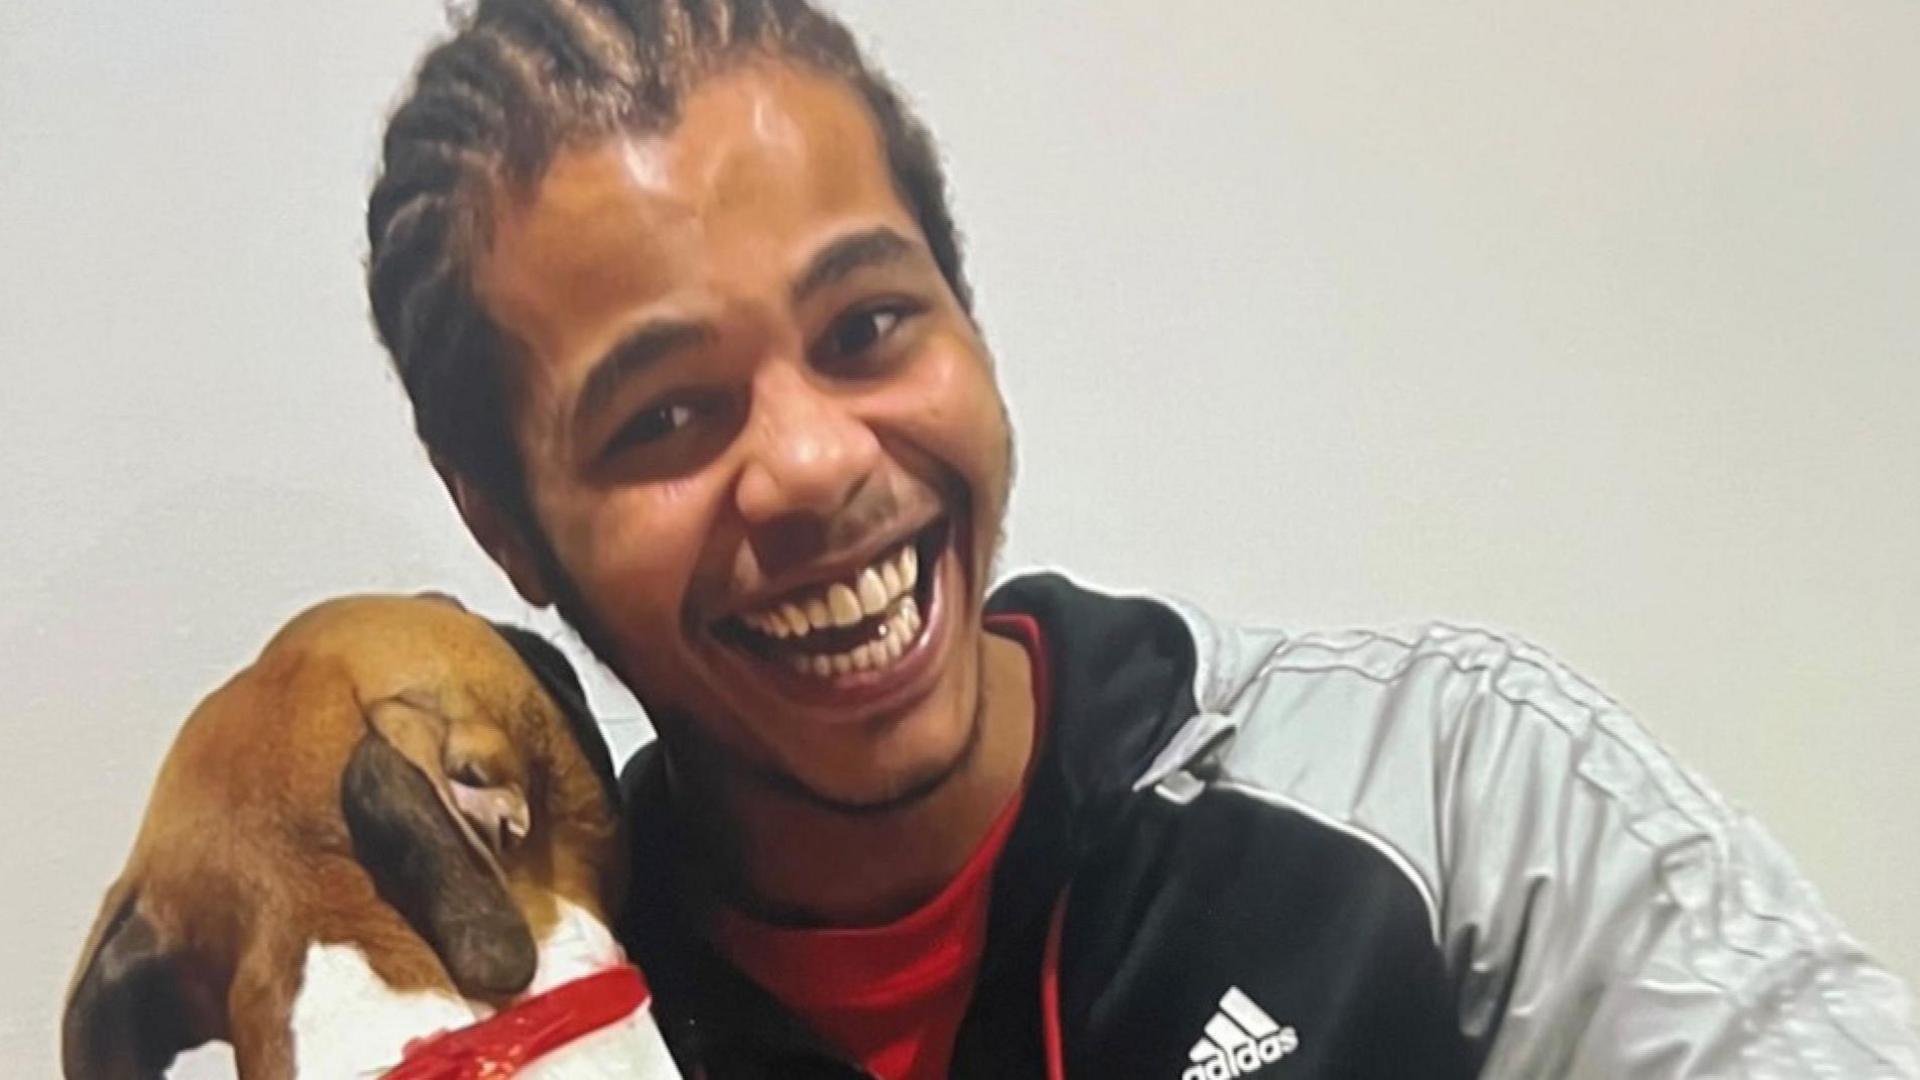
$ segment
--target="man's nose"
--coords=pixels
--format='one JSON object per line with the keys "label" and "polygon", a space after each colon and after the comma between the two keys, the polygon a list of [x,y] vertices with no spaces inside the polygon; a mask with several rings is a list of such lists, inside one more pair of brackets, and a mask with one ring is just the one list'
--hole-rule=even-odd
{"label": "man's nose", "polygon": [[846,401],[812,383],[804,372],[782,366],[762,373],[756,381],[754,406],[748,420],[750,429],[749,456],[738,482],[736,498],[741,515],[749,525],[761,525],[795,515],[828,516],[845,506],[861,483],[873,473],[880,458],[880,443],[871,428],[850,410]]}

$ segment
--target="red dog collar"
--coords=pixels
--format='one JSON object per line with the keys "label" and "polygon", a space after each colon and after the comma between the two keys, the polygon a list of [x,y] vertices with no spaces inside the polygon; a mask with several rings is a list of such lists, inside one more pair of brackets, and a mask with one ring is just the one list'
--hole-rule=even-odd
{"label": "red dog collar", "polygon": [[401,1063],[385,1074],[383,1080],[504,1080],[538,1058],[584,1036],[624,1019],[648,1003],[649,991],[637,968],[621,965],[569,983],[519,1002],[486,1020],[409,1042]]}

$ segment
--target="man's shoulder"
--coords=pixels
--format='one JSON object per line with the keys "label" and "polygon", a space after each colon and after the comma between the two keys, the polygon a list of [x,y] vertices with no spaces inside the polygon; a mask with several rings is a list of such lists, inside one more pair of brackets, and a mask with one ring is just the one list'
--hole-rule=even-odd
{"label": "man's shoulder", "polygon": [[1607,778],[1606,789],[1680,797],[1687,787],[1654,742],[1615,701],[1542,648],[1512,633],[1440,620],[1376,627],[1301,629],[1219,618],[1189,601],[1143,591],[1107,593],[1160,606],[1176,618],[1192,645],[1192,697],[1197,713],[1169,742],[1139,783],[1151,787],[1180,771],[1204,780],[1204,789],[1262,800],[1362,837],[1389,851],[1430,897],[1437,891],[1445,829],[1496,805],[1509,809],[1553,802],[1588,772]]}
{"label": "man's shoulder", "polygon": [[[1367,716],[1354,706],[1385,694],[1401,712],[1412,706],[1431,706],[1449,714],[1478,692],[1509,699],[1565,726],[1574,727],[1618,706],[1600,690],[1541,647],[1516,634],[1499,629],[1441,620],[1374,626],[1300,629],[1281,622],[1224,618],[1195,603],[1172,594],[1092,584],[1080,576],[1052,569],[1020,573],[1001,581],[994,594],[1003,606],[1044,593],[1073,595],[1081,606],[1121,603],[1139,608],[1159,608],[1176,617],[1193,650],[1193,697],[1198,709],[1259,723],[1306,717],[1335,722],[1354,722]],[[1290,686],[1321,690],[1325,686],[1371,684],[1376,694],[1329,695],[1320,708],[1275,710],[1272,691]]]}
{"label": "man's shoulder", "polygon": [[[1434,842],[1435,811],[1515,786],[1533,792],[1575,779],[1550,774],[1555,764],[1575,760],[1632,763],[1666,759],[1655,743],[1621,705],[1548,651],[1510,632],[1438,621],[1391,626],[1292,631],[1222,622],[1178,601],[1169,601],[1193,630],[1197,645],[1196,698],[1203,713],[1218,714],[1233,732],[1215,759],[1221,781],[1289,798],[1397,834]],[[1515,768],[1523,758],[1536,764],[1528,776],[1484,772],[1502,760]]]}
{"label": "man's shoulder", "polygon": [[1446,771],[1444,764],[1477,757],[1517,739],[1533,744],[1610,743],[1622,758],[1657,758],[1659,750],[1619,704],[1544,649],[1510,632],[1440,620],[1375,627],[1301,629],[1218,617],[1193,602],[1147,590],[1107,588],[1052,569],[1010,577],[995,590],[993,604],[1003,609],[1045,611],[1058,631],[1094,639],[1095,651],[1112,658],[1115,643],[1147,636],[1133,627],[1152,623],[1159,646],[1140,655],[1183,654],[1179,677],[1187,682],[1195,715],[1171,738],[1144,780],[1182,768],[1189,758],[1206,751],[1213,769],[1231,781],[1329,805],[1353,806],[1356,790],[1378,788],[1383,777],[1397,777],[1388,787],[1408,794],[1395,800],[1432,811],[1433,802],[1417,802],[1419,790],[1444,798],[1448,788],[1480,779]]}
{"label": "man's shoulder", "polygon": [[[1546,650],[1517,635],[1499,630],[1438,621],[1404,625],[1290,632],[1216,622],[1175,601],[1174,606],[1196,630],[1196,640],[1202,643],[1201,678],[1208,690],[1203,707],[1229,710],[1249,705],[1248,720],[1270,719],[1277,711],[1289,717],[1354,722],[1368,718],[1399,721],[1416,714],[1447,727],[1477,718],[1474,705],[1501,701],[1533,719],[1573,731],[1622,708],[1596,686]],[[1275,699],[1290,690],[1316,694],[1319,702],[1295,702],[1296,708],[1274,710]]]}

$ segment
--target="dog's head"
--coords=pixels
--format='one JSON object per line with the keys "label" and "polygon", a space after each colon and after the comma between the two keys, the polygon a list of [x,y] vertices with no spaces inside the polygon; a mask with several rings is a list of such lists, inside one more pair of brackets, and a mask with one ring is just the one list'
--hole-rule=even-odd
{"label": "dog's head", "polygon": [[354,946],[385,985],[499,1003],[528,986],[538,963],[536,941],[570,908],[604,922],[617,907],[624,874],[612,764],[570,666],[551,644],[526,630],[489,624],[443,596],[355,597],[329,601],[298,616],[270,641],[258,659],[199,705],[168,752],[126,868],[109,892],[69,991],[63,1027],[63,1063],[69,1080],[157,1079],[179,1051],[215,1038],[233,1042],[243,1077],[292,1075],[290,1021],[308,950],[317,945]]}

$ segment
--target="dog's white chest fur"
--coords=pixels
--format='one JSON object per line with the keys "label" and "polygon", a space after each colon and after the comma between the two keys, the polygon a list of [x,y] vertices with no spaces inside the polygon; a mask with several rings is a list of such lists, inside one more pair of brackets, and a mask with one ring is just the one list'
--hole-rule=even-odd
{"label": "dog's white chest fur", "polygon": [[[291,1013],[297,1076],[305,1080],[373,1080],[398,1063],[408,1042],[444,1030],[466,1026],[489,1015],[486,1007],[440,991],[394,991],[379,980],[357,945],[315,943],[309,946],[300,990]],[[653,1019],[650,1003],[623,1020],[568,1044],[517,1074],[527,1080],[669,1080],[679,1077]],[[538,967],[527,994],[537,994],[625,961],[623,954],[604,926],[575,906],[559,899],[561,918],[540,943]]]}

